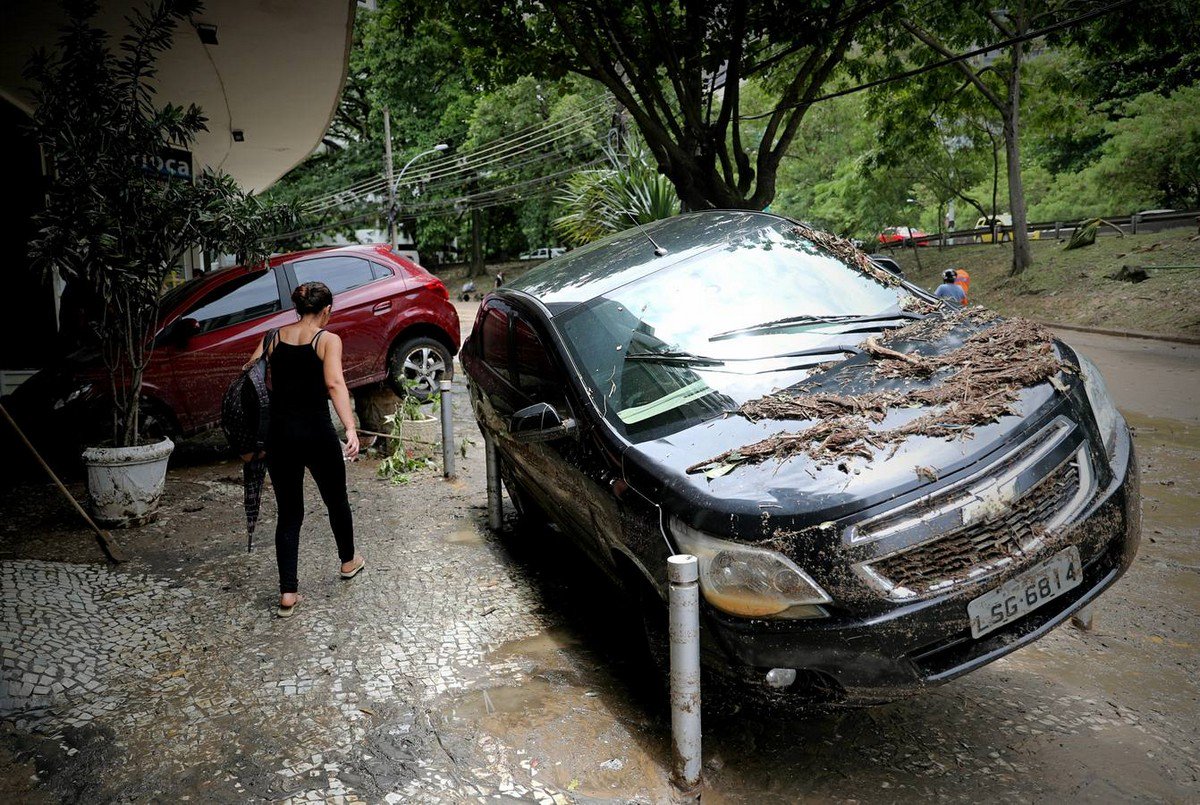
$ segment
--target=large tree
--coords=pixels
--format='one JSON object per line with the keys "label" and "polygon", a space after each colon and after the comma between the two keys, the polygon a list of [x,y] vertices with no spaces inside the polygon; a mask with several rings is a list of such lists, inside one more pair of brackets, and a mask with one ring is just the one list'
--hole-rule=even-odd
{"label": "large tree", "polygon": [[[1022,72],[1028,45],[1023,41],[1015,41],[995,57],[953,61],[953,69],[958,71],[967,88],[978,93],[992,108],[999,121],[1004,141],[1012,230],[1013,255],[1011,273],[1018,276],[1033,264],[1027,228],[1027,212],[1021,167],[1020,145],[1022,86]],[[1034,30],[1068,14],[1068,3],[1057,0],[1015,0],[1005,9],[993,9],[986,3],[969,3],[921,10],[920,15],[904,15],[899,18],[899,25],[930,52],[932,58],[952,58],[962,51],[991,42],[1019,39]]]}
{"label": "large tree", "polygon": [[[449,13],[471,64],[483,75],[502,82],[519,73],[553,75],[569,70],[603,84],[629,112],[662,173],[670,179],[686,207],[764,208],[775,197],[778,166],[796,135],[810,102],[819,96],[837,67],[852,55],[854,42],[894,0],[681,0],[546,0],[536,3],[498,3],[493,0],[442,0],[438,13]],[[778,89],[778,101],[752,141],[743,135],[740,91],[744,79],[767,76]]]}

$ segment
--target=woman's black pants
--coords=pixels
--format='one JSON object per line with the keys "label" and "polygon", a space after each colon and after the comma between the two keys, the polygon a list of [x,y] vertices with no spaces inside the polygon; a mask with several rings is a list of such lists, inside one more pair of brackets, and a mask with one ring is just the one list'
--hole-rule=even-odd
{"label": "woman's black pants", "polygon": [[342,563],[351,561],[355,554],[352,516],[347,494],[345,465],[341,445],[327,415],[322,419],[272,422],[272,434],[268,442],[267,463],[278,506],[275,542],[281,593],[295,593],[298,587],[297,569],[300,532],[304,516],[303,484],[305,467],[310,471],[328,511],[330,524]]}

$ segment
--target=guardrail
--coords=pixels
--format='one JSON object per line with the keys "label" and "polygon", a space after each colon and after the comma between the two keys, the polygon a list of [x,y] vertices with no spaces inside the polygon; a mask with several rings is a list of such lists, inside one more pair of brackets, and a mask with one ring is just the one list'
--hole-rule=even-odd
{"label": "guardrail", "polygon": [[[999,224],[994,227],[975,228],[928,235],[885,244],[877,244],[876,251],[921,246],[958,246],[1011,241],[1012,227]],[[1200,211],[1173,211],[1158,213],[1136,213],[1124,216],[1102,218],[1128,234],[1142,234],[1182,228],[1196,228],[1200,232]],[[1029,223],[1026,229],[1034,240],[1052,236],[1055,240],[1068,238],[1081,225],[1093,219],[1088,218],[1069,222],[1058,221]],[[1101,225],[1099,234],[1115,234],[1114,229]]]}

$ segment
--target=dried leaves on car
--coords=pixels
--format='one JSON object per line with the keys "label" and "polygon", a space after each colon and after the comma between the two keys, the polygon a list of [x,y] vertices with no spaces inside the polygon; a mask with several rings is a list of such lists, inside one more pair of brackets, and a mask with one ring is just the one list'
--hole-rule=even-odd
{"label": "dried leaves on car", "polygon": [[[1066,367],[1054,352],[1051,334],[1042,326],[1024,319],[1008,319],[974,333],[958,348],[939,355],[923,355],[892,349],[871,337],[862,348],[873,357],[869,370],[881,378],[920,378],[926,381],[909,389],[846,395],[824,393],[776,394],[750,401],[740,406],[739,413],[751,420],[818,420],[800,432],[776,434],[759,442],[729,451],[688,468],[715,478],[744,463],[757,463],[773,458],[779,460],[802,454],[822,463],[840,462],[851,457],[874,458],[876,451],[891,445],[893,452],[904,440],[917,435],[932,437],[969,437],[974,427],[992,422],[1011,412],[1021,390],[1050,380],[1061,390],[1057,377]],[[889,344],[926,340],[934,331],[941,335],[966,320],[987,321],[987,317],[973,311],[962,311],[943,318],[929,318],[890,334]],[[901,425],[881,430],[874,428],[895,408],[928,408],[927,412]]]}

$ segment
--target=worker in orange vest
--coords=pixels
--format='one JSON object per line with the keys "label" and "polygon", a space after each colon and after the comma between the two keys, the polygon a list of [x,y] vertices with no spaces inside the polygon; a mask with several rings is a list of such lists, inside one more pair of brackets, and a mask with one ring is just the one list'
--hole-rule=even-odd
{"label": "worker in orange vest", "polygon": [[968,272],[962,268],[958,268],[955,273],[954,284],[962,288],[964,295],[962,304],[965,305],[969,304],[967,296],[969,294],[970,276]]}

